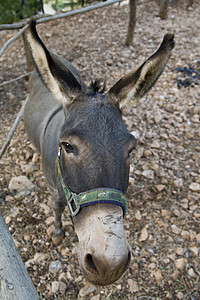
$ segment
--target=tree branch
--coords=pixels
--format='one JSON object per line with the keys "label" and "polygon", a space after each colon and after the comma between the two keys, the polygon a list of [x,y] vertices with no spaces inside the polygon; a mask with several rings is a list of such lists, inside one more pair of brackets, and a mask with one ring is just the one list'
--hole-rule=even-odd
{"label": "tree branch", "polygon": [[[41,18],[42,19],[37,19],[36,23],[42,23],[47,22],[51,20],[54,20],[62,18],[69,16],[74,15],[85,12],[104,7],[118,2],[122,2],[124,0],[111,0],[109,1],[93,5],[76,10],[60,14],[49,17]],[[23,22],[19,24],[21,24],[22,27],[23,25],[24,27],[14,36],[7,41],[2,48],[0,52],[0,58],[8,46],[10,44],[14,41],[25,31],[28,26],[28,24],[26,25],[24,26],[24,25],[24,22]],[[4,24],[4,30],[6,26],[10,24]],[[10,30],[11,28],[13,26],[10,26]],[[17,24],[12,24],[15,25]]]}
{"label": "tree branch", "polygon": [[132,44],[133,38],[136,22],[136,0],[129,0],[129,8],[130,10],[129,15],[129,19],[128,30],[125,44],[126,46],[130,46]]}
{"label": "tree branch", "polygon": [[39,296],[29,276],[27,271],[17,250],[13,240],[0,212],[0,254],[1,252],[0,258],[1,288],[0,292],[1,296],[1,299],[18,299],[35,300],[39,300]]}
{"label": "tree branch", "polygon": [[8,84],[14,82],[28,76],[33,72],[29,72],[27,73],[22,75],[8,81],[6,81],[0,84],[0,87]]}
{"label": "tree branch", "polygon": [[4,52],[11,43],[16,40],[19,36],[23,34],[23,33],[28,27],[28,25],[25,25],[20,31],[6,42],[0,51],[0,58]]}
{"label": "tree branch", "polygon": [[47,22],[51,20],[54,20],[67,17],[68,16],[70,16],[78,14],[85,12],[86,12],[97,9],[110,5],[120,2],[124,1],[122,0],[112,0],[108,1],[92,5],[87,7],[83,7],[83,8],[68,12],[56,15],[50,17],[42,18],[38,20],[37,19],[37,23],[42,23]]}
{"label": "tree branch", "polygon": [[3,30],[12,30],[21,28],[28,23],[26,22],[28,21],[25,21],[16,23],[12,24],[1,24],[0,27],[0,31]]}
{"label": "tree branch", "polygon": [[22,106],[19,112],[11,129],[7,139],[3,145],[0,151],[0,158],[2,157],[5,151],[9,145],[12,138],[17,127],[22,116],[24,112],[25,105],[27,101],[27,97]]}
{"label": "tree branch", "polygon": [[[120,2],[124,1],[122,0],[112,0],[100,3],[99,3],[86,7],[68,12],[54,15],[55,16],[44,17],[37,19],[37,23],[42,23],[57,19],[63,18],[85,12],[100,8],[110,5]],[[27,24],[29,20],[18,23],[12,24],[4,24],[0,25],[0,30],[11,29],[17,29],[21,28],[26,24]]]}

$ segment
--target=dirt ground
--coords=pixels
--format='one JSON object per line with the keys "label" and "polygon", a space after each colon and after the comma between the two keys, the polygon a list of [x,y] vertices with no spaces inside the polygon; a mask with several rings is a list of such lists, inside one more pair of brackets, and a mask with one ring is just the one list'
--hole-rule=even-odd
{"label": "dirt ground", "polygon": [[[7,150],[0,162],[1,174],[0,183],[1,187],[0,208],[24,263],[41,299],[89,299],[93,300],[136,299],[173,299],[200,300],[200,142],[200,22],[200,6],[197,0],[191,9],[186,8],[187,0],[169,6],[168,20],[161,20],[157,17],[158,7],[154,0],[137,6],[137,21],[133,45],[129,49],[124,46],[127,29],[128,5],[105,8],[37,26],[38,30],[44,42],[51,51],[63,56],[75,65],[81,72],[83,79],[88,83],[95,78],[106,78],[108,88],[122,76],[149,57],[157,49],[167,31],[175,34],[176,46],[165,70],[153,89],[144,97],[124,112],[124,118],[130,132],[134,131],[138,138],[137,147],[132,157],[130,184],[127,194],[129,210],[124,222],[127,237],[132,249],[132,260],[129,268],[121,279],[111,286],[105,287],[94,287],[86,282],[79,268],[76,252],[77,237],[65,213],[64,220],[65,238],[60,246],[56,247],[52,244],[49,234],[53,219],[50,195],[41,168],[41,161],[24,131],[23,122],[21,121]],[[0,102],[1,116],[0,139],[2,145],[27,94],[28,82],[23,79],[0,87]],[[0,81],[4,82],[25,73],[26,65],[22,38],[12,44],[0,59]],[[26,175],[34,185],[33,189],[14,192],[9,189],[9,183],[12,177]],[[0,33],[0,47],[16,32],[4,31]]]}

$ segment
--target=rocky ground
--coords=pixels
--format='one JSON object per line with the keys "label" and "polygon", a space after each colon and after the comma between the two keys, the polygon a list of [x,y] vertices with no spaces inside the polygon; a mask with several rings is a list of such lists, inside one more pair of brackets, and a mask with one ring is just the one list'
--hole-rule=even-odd
{"label": "rocky ground", "polygon": [[[134,131],[138,138],[138,145],[132,157],[130,185],[127,193],[129,209],[124,224],[129,242],[132,248],[132,259],[130,267],[123,277],[114,284],[107,287],[94,287],[86,282],[79,268],[76,252],[77,238],[66,214],[64,218],[65,238],[61,245],[57,247],[52,244],[49,234],[53,220],[53,212],[51,206],[51,197],[42,174],[40,157],[35,151],[24,131],[23,122],[20,122],[9,147],[1,160],[1,185],[0,208],[17,247],[41,299],[89,299],[93,300],[116,299],[175,299],[196,300],[200,299],[200,207],[199,203],[200,193],[200,128],[199,124],[200,106],[200,24],[199,20],[200,6],[196,0],[192,9],[186,9],[187,1],[179,1],[177,6],[172,3],[169,8],[168,20],[161,20],[156,15],[159,8],[153,0],[137,6],[137,22],[133,45],[127,49],[124,44],[127,28],[128,6],[110,7],[37,26],[39,32],[47,46],[56,53],[62,55],[77,66],[86,82],[97,77],[106,78],[108,88],[123,75],[147,58],[156,50],[166,31],[175,33],[176,46],[164,73],[151,91],[137,103],[126,109],[124,119],[130,131]],[[0,86],[1,125],[0,130],[1,146],[5,140],[23,101],[26,97],[28,83],[24,79],[4,86]],[[26,72],[25,57],[21,38],[11,45],[0,59],[0,78],[1,82],[14,78]],[[0,47],[15,33],[3,30],[0,34]],[[22,186],[12,188],[15,176],[22,176]]]}

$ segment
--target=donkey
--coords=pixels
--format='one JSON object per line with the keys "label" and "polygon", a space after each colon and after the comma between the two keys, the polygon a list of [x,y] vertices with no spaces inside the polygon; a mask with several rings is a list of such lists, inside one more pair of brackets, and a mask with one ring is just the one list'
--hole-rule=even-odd
{"label": "donkey", "polygon": [[125,105],[142,97],[154,84],[162,72],[169,58],[174,45],[174,34],[166,34],[158,50],[137,69],[122,78],[106,93],[100,87],[97,81],[93,83],[88,87],[84,84],[77,69],[64,59],[51,53],[45,46],[38,35],[36,29],[36,22],[31,20],[26,35],[35,68],[31,76],[29,96],[25,107],[24,116],[25,128],[31,141],[41,154],[43,171],[52,194],[55,219],[52,239],[55,244],[60,243],[63,237],[61,217],[66,206],[78,238],[78,253],[80,265],[87,280],[96,285],[108,285],[118,280],[128,267],[131,257],[131,251],[124,232],[123,219],[126,213],[127,203],[124,195],[128,187],[129,175],[130,154],[136,145],[136,140],[128,131],[122,119],[122,110]]}

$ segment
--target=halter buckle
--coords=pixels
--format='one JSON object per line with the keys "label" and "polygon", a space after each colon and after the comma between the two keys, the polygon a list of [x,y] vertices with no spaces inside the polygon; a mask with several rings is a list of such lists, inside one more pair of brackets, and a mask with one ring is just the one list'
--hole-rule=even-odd
{"label": "halter buckle", "polygon": [[79,213],[80,209],[80,205],[77,203],[77,199],[76,199],[78,195],[72,192],[71,191],[71,195],[67,203],[68,207],[70,211],[71,216],[73,217],[75,216]]}

